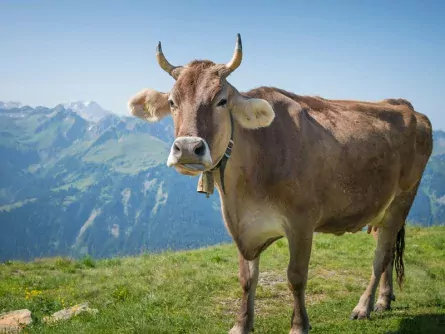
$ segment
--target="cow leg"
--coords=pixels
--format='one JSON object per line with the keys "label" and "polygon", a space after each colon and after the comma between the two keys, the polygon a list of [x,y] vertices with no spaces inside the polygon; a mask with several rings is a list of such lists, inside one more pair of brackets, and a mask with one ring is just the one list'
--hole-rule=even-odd
{"label": "cow leg", "polygon": [[374,302],[377,286],[382,274],[386,267],[390,264],[392,249],[395,242],[398,229],[390,226],[389,227],[383,226],[385,227],[379,227],[377,245],[373,265],[373,269],[370,281],[365,291],[362,295],[357,305],[354,309],[350,317],[352,319],[360,319],[369,318],[370,313]]}
{"label": "cow leg", "polygon": [[308,269],[311,251],[313,234],[311,230],[309,233],[303,233],[299,235],[295,233],[291,236],[287,236],[289,243],[290,259],[287,272],[288,280],[288,285],[294,297],[293,312],[291,322],[291,329],[290,334],[307,334],[310,328],[309,321],[305,305],[305,291],[308,274]]}
{"label": "cow leg", "polygon": [[[384,307],[388,307],[392,298],[392,265],[394,250],[394,246],[396,243],[399,231],[401,232],[417,191],[418,183],[411,191],[400,194],[391,204],[386,213],[381,226],[378,227],[377,245],[373,265],[373,270],[370,282],[367,288],[360,298],[359,302],[351,314],[351,319],[360,319],[369,318],[370,313],[374,302],[377,285],[384,271],[386,272],[383,277],[382,290],[380,294],[383,298],[378,301],[385,301]],[[400,258],[404,254],[399,254]]]}
{"label": "cow leg", "polygon": [[[393,271],[394,263],[395,247],[393,247],[392,255],[390,262],[383,272],[380,280],[379,289],[379,295],[378,300],[373,310],[379,312],[390,309],[391,301],[395,301],[395,297],[393,287]],[[375,240],[377,240],[377,227],[368,226],[368,233],[372,233]]]}
{"label": "cow leg", "polygon": [[393,292],[393,269],[394,261],[395,247],[393,247],[390,261],[388,265],[383,272],[380,280],[379,289],[379,296],[377,301],[374,307],[374,311],[379,312],[385,311],[391,309],[391,301],[395,301],[395,296]]}
{"label": "cow leg", "polygon": [[236,323],[229,333],[230,334],[245,334],[253,331],[254,323],[254,303],[255,295],[259,274],[259,257],[252,261],[245,260],[242,254],[238,251],[239,265],[239,279],[243,292],[241,304],[241,308],[239,310]]}

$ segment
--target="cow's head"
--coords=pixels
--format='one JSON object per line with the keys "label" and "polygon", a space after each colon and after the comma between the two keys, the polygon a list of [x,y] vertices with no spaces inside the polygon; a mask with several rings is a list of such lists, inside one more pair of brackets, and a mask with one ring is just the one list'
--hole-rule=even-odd
{"label": "cow's head", "polygon": [[155,122],[170,114],[173,118],[175,130],[175,139],[168,158],[167,165],[175,167],[178,172],[188,175],[196,175],[215,166],[226,150],[230,137],[231,130],[230,113],[235,121],[242,127],[248,129],[255,129],[269,126],[273,120],[275,115],[271,105],[263,99],[249,98],[243,96],[225,80],[241,63],[242,55],[242,47],[240,35],[238,33],[236,47],[232,58],[228,64],[216,64],[210,61],[193,61],[185,66],[172,66],[163,55],[160,41],[157,48],[157,59],[160,66],[175,79],[175,84],[169,93],[164,93],[149,89],[143,90],[130,99],[128,105],[132,115],[151,122]]}

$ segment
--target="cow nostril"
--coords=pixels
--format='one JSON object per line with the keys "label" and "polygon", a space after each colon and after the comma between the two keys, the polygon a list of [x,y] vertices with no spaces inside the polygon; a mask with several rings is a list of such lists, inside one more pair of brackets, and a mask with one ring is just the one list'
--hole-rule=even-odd
{"label": "cow nostril", "polygon": [[181,150],[177,144],[175,143],[173,147],[175,152],[180,152]]}
{"label": "cow nostril", "polygon": [[201,142],[195,147],[194,151],[197,156],[201,156],[204,155],[205,151],[205,146],[203,142]]}

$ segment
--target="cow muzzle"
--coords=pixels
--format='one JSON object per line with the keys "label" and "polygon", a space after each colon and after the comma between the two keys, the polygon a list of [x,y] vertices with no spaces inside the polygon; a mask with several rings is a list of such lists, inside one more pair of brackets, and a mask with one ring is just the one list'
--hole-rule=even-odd
{"label": "cow muzzle", "polygon": [[179,173],[187,175],[196,175],[212,167],[212,160],[209,147],[206,141],[199,137],[177,137],[173,144],[167,161],[167,167],[175,167]]}

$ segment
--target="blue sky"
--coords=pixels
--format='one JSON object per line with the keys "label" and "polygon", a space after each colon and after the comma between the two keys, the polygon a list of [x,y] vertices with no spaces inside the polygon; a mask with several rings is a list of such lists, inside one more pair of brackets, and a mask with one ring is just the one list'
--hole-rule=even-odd
{"label": "blue sky", "polygon": [[244,52],[243,63],[228,79],[241,91],[263,85],[275,86],[303,95],[318,95],[326,98],[376,100],[387,98],[405,98],[411,101],[417,110],[429,115],[435,129],[445,129],[445,112],[442,101],[445,94],[445,1],[299,1],[73,1],[0,1],[0,101],[16,100],[27,104],[52,106],[73,100],[95,100],[105,108],[121,114],[127,113],[126,105],[128,98],[145,86],[168,92],[174,81],[160,69],[155,58],[156,43],[161,39],[166,57],[174,64],[183,64],[193,59],[208,59],[218,62],[227,62],[232,55],[237,33],[241,33]]}

